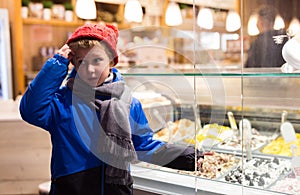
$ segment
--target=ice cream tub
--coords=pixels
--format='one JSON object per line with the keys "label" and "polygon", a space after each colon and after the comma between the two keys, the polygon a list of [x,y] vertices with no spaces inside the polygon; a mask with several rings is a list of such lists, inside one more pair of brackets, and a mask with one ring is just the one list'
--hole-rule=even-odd
{"label": "ice cream tub", "polygon": [[[261,133],[256,130],[253,127],[252,132],[252,136],[250,140],[250,144],[251,152],[255,152],[258,151],[258,153],[260,149],[266,145],[271,141],[277,138],[279,136],[276,134],[271,133],[273,134],[267,132],[263,132]],[[217,145],[217,148],[222,150],[235,151],[236,153],[240,153],[246,150],[245,144],[246,146],[245,140],[242,140],[241,136],[236,134],[231,137],[221,142]]]}
{"label": "ice cream tub", "polygon": [[203,178],[212,179],[217,179],[217,180],[222,177],[226,173],[238,165],[241,159],[238,157],[232,154],[215,152],[211,152],[210,156],[209,154],[204,156],[204,161],[201,168],[197,171],[183,171],[179,170],[178,173],[192,175]]}
{"label": "ice cream tub", "polygon": [[296,133],[296,141],[292,143],[286,143],[283,137],[282,136],[278,137],[277,138],[266,145],[259,150],[262,154],[271,155],[276,155],[282,157],[292,157],[291,144],[296,144],[297,147],[300,148],[300,134],[298,133]]}
{"label": "ice cream tub", "polygon": [[268,189],[268,190],[282,193],[287,194],[289,194],[300,195],[300,180],[296,178],[295,174],[292,172],[290,172],[290,173],[280,178],[273,183]]}
{"label": "ice cream tub", "polygon": [[279,178],[285,175],[291,171],[291,164],[290,160],[276,157],[264,158],[255,157],[250,160],[243,159],[237,167],[231,170],[226,174],[219,180],[228,182],[242,185],[256,188],[265,189],[271,185]]}

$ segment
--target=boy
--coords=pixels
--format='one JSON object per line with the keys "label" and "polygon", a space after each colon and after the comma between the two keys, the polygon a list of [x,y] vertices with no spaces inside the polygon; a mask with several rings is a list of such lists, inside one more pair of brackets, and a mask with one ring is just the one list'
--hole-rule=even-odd
{"label": "boy", "polygon": [[[51,135],[52,147],[51,170],[51,178],[52,182],[50,194],[94,195],[103,194],[132,194],[132,187],[133,181],[129,171],[129,164],[140,160],[172,168],[190,170],[195,170],[195,156],[201,164],[201,155],[191,147],[184,148],[152,139],[153,135],[139,101],[131,96],[130,90],[126,86],[121,75],[114,66],[118,63],[118,55],[116,50],[118,35],[118,31],[113,25],[86,24],[76,30],[63,47],[52,58],[48,59],[39,73],[29,86],[21,101],[20,108],[21,115],[24,120],[48,131]],[[73,64],[74,68],[70,74],[66,86],[60,86],[67,74],[69,62]]]}

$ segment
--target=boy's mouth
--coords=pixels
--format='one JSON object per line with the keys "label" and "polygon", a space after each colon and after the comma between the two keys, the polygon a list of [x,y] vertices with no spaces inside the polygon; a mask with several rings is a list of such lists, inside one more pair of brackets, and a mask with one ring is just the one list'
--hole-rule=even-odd
{"label": "boy's mouth", "polygon": [[95,81],[99,79],[96,77],[92,77],[87,79],[89,81]]}

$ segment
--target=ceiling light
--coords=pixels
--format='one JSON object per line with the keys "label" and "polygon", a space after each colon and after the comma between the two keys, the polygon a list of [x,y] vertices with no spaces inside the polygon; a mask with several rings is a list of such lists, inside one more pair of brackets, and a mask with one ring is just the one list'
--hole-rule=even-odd
{"label": "ceiling light", "polygon": [[141,23],[143,20],[143,12],[142,7],[139,1],[137,0],[128,0],[125,5],[124,16],[125,19],[129,22],[134,22]]}
{"label": "ceiling light", "polygon": [[181,24],[182,24],[182,17],[180,9],[178,4],[172,1],[170,2],[169,3],[166,11],[165,20],[166,24],[169,26],[177,26]]}
{"label": "ceiling light", "polygon": [[293,17],[293,19],[292,19],[288,29],[291,34],[294,35],[298,33],[299,31],[300,33],[300,23],[298,19],[299,18]]}
{"label": "ceiling light", "polygon": [[229,32],[233,32],[238,30],[239,28],[240,30],[241,24],[241,20],[239,14],[235,11],[229,11],[226,19],[226,30]]}
{"label": "ceiling light", "polygon": [[283,18],[278,14],[277,13],[275,20],[273,29],[274,27],[275,30],[279,30],[284,28],[285,26],[285,24]]}
{"label": "ceiling light", "polygon": [[96,19],[97,15],[96,5],[94,1],[95,0],[77,0],[75,8],[76,14],[79,18],[90,20],[88,19]]}
{"label": "ceiling light", "polygon": [[213,19],[213,15],[211,9],[207,8],[201,8],[199,11],[197,18],[197,25],[202,28],[207,29],[212,29],[213,27],[213,23],[214,23]]}
{"label": "ceiling light", "polygon": [[249,18],[247,26],[247,30],[249,35],[251,36],[255,36],[259,34],[259,28],[258,30],[257,25],[258,15],[256,14],[252,14]]}

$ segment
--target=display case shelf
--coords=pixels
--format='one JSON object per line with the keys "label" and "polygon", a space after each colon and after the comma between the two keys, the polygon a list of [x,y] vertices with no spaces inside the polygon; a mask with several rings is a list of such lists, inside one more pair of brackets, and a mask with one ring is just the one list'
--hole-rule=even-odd
{"label": "display case shelf", "polygon": [[186,69],[175,68],[170,66],[153,68],[152,66],[146,67],[148,66],[133,66],[125,70],[125,68],[122,72],[123,75],[128,76],[138,76],[136,77],[145,76],[195,76],[199,77],[203,76],[204,77],[208,76],[219,77],[252,77],[279,78],[277,77],[283,78],[300,77],[300,72],[285,73],[280,70],[280,68],[271,68],[265,69],[261,68],[257,68],[241,69],[237,68],[233,69],[219,68],[208,68],[204,66],[202,67],[198,67]]}
{"label": "display case shelf", "polygon": [[23,24],[28,25],[36,25],[34,24],[44,25],[61,26],[67,26],[74,27],[79,26],[84,24],[84,22],[83,21],[67,22],[68,21],[54,19],[50,20],[46,20],[35,18],[25,18],[27,19],[23,19]]}
{"label": "display case shelf", "polygon": [[269,195],[278,195],[283,193],[279,193],[262,189],[258,189],[239,185],[212,180],[201,178],[196,178],[192,176],[184,175],[172,172],[162,170],[158,170],[132,165],[131,173],[132,173],[134,180],[134,188],[154,193],[155,194],[183,194],[187,195],[204,194],[208,195],[221,194],[227,194],[234,195],[232,194],[241,195],[262,195],[260,194]]}
{"label": "display case shelf", "polygon": [[199,73],[186,73],[182,72],[176,73],[153,73],[149,72],[151,73],[123,73],[124,76],[134,76],[138,77],[149,76],[163,76],[161,77],[167,76],[171,76],[169,77],[176,76],[189,76],[193,77],[193,76],[212,77],[256,77],[282,77],[300,77],[300,73]]}

